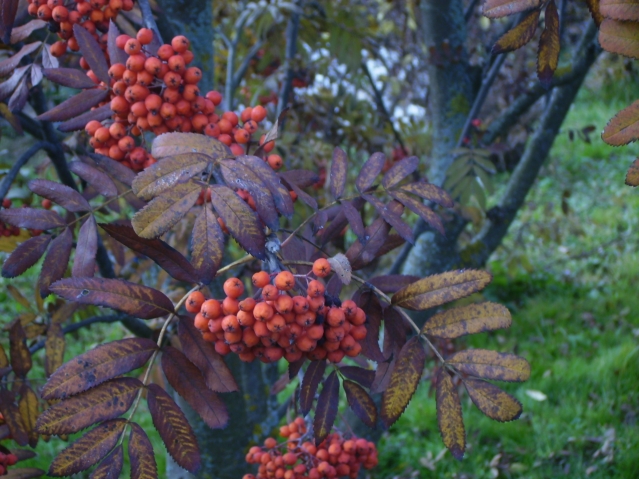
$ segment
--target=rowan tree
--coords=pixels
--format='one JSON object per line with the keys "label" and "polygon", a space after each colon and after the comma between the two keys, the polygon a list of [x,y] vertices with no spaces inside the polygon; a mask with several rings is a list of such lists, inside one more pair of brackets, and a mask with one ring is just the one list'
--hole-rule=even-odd
{"label": "rowan tree", "polygon": [[[135,417],[143,400],[174,464],[201,477],[234,477],[256,464],[256,477],[354,477],[377,464],[376,446],[354,422],[379,430],[390,427],[401,416],[429,367],[442,442],[461,461],[467,445],[459,396],[461,387],[483,414],[499,422],[516,420],[522,404],[490,381],[526,381],[531,369],[525,359],[510,353],[465,348],[453,339],[511,326],[511,315],[505,306],[472,298],[492,281],[489,273],[479,269],[499,244],[529,190],[588,69],[601,48],[635,58],[639,2],[590,1],[586,8],[566,1],[514,0],[454,1],[430,0],[411,6],[372,2],[347,8],[351,2],[271,4],[230,2],[214,10],[206,2],[156,21],[147,0],[30,1],[22,12],[18,0],[2,2],[0,30],[9,55],[0,62],[0,114],[17,132],[32,135],[34,143],[13,165],[0,186],[2,247],[11,251],[1,271],[5,278],[18,277],[44,258],[33,293],[7,289],[26,312],[9,324],[9,355],[0,347],[0,410],[2,414],[0,474],[34,453],[42,436],[65,436],[93,427],[54,458],[47,474],[63,477],[93,468],[91,478],[120,476],[126,444],[133,478],[158,477],[154,447]],[[381,89],[370,68],[371,61],[384,62],[387,73],[415,81],[427,70],[431,133],[426,143],[404,137],[391,112],[418,94]],[[498,143],[542,96],[547,99],[497,206],[487,209],[486,192],[491,188]],[[64,362],[65,334],[101,322],[123,324],[122,337]],[[508,52],[526,47],[538,29],[536,83],[522,92],[526,70],[509,94],[494,87],[516,78],[512,71],[499,79]],[[15,203],[6,197],[23,166],[41,149],[47,153],[52,169],[26,183],[30,195]],[[635,103],[611,120],[601,136],[612,145],[622,145],[637,139]],[[342,80],[335,96],[309,87],[317,75],[310,68],[337,70]],[[399,47],[401,36],[381,33],[402,23],[408,26],[401,58],[378,52]],[[43,361],[48,380],[41,388],[30,379],[34,359]],[[517,98],[488,118],[480,116],[487,100],[497,106],[515,92]],[[298,49],[298,43],[330,51],[330,62],[313,65],[313,48]],[[216,33],[224,46],[214,65],[206,55]],[[558,67],[563,44],[572,48],[570,68]],[[369,37],[359,33],[371,30],[371,11],[387,17]],[[337,413],[342,389],[354,424]],[[407,54],[418,56],[419,46],[428,51],[428,62],[405,62]],[[639,165],[634,161],[625,183],[638,185]],[[12,468],[21,477],[40,477],[44,470]],[[272,399],[290,383],[296,385],[281,405]],[[480,13],[489,18],[507,18],[479,30]],[[53,84],[64,86],[58,104],[52,107]],[[205,23],[212,11],[222,18],[215,30]],[[387,136],[386,154],[375,149],[380,133]],[[280,70],[278,88],[267,91],[268,79]],[[477,36],[479,48],[469,51],[467,31]],[[223,92],[213,89],[213,78],[225,76]],[[173,31],[194,14],[198,19],[182,31]],[[335,115],[335,101],[355,116]],[[159,2],[169,14],[179,2]],[[369,152],[362,163],[358,158],[355,148]],[[428,169],[418,158],[428,150]],[[264,437],[276,429],[282,440]],[[357,98],[365,88],[372,99]],[[98,306],[117,311],[104,315]]]}

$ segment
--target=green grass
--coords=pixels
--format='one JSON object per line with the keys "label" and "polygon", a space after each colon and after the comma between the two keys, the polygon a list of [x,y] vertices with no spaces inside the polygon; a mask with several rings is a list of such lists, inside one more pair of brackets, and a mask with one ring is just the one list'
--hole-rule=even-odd
{"label": "green grass", "polygon": [[[501,425],[485,417],[472,404],[465,392],[461,393],[469,447],[464,460],[459,462],[446,453],[438,432],[434,401],[429,381],[423,382],[403,417],[384,435],[380,445],[380,465],[371,477],[532,478],[639,478],[639,297],[637,286],[639,282],[639,193],[623,184],[626,170],[634,158],[633,148],[611,149],[600,140],[598,133],[612,116],[638,96],[634,82],[604,88],[596,75],[581,92],[569,115],[536,184],[502,247],[494,254],[489,266],[496,278],[485,294],[486,298],[507,304],[513,313],[513,325],[509,330],[468,338],[465,346],[515,352],[531,361],[531,379],[524,384],[507,384],[503,387],[521,401],[525,411],[519,420]],[[597,127],[590,143],[568,139],[567,129],[578,129],[591,124]],[[548,399],[541,401],[533,399],[526,391],[541,391]],[[567,213],[562,210],[563,192],[569,192]]]}

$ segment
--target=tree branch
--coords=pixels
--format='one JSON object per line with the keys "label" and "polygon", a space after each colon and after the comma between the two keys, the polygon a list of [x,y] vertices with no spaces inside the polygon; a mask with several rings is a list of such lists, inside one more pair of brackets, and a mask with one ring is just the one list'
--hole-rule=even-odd
{"label": "tree branch", "polygon": [[584,46],[587,67],[569,84],[555,89],[552,94],[551,99],[521,159],[510,178],[499,205],[491,211],[482,229],[469,246],[468,250],[473,252],[470,256],[469,266],[481,266],[487,261],[490,255],[501,243],[517,213],[534,183],[564,120],[577,94],[589,68],[595,61],[600,50],[592,43],[596,33],[596,27],[592,23],[585,33],[579,46]]}
{"label": "tree branch", "polygon": [[394,137],[401,147],[405,154],[408,154],[403,140],[394,125],[392,117],[385,104],[381,93],[377,87],[368,67],[365,61],[362,61],[361,68],[368,79],[373,91],[377,107],[383,114],[391,127]]}
{"label": "tree branch", "polygon": [[260,39],[252,46],[240,65],[233,75],[233,89],[236,90],[250,65],[251,60],[253,59],[259,50],[264,44],[264,39]]}
{"label": "tree branch", "polygon": [[284,69],[285,72],[283,81],[280,89],[276,117],[278,118],[281,113],[287,106],[290,93],[292,89],[293,73],[293,64],[297,49],[297,41],[301,16],[302,0],[296,1],[296,9],[288,20],[286,32],[286,45]]}
{"label": "tree branch", "polygon": [[52,145],[45,141],[41,141],[31,146],[26,152],[24,152],[13,165],[5,177],[0,185],[0,203],[4,199],[12,184],[22,167],[41,149],[52,149]]}

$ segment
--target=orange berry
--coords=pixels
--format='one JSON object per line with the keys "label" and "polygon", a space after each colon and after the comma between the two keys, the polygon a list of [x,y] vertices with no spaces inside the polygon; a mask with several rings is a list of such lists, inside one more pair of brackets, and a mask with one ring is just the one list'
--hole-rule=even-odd
{"label": "orange berry", "polygon": [[59,23],[67,19],[69,14],[69,12],[67,8],[61,5],[54,7],[52,11],[52,16],[53,20]]}
{"label": "orange berry", "polygon": [[323,258],[320,258],[314,261],[313,268],[313,273],[318,277],[322,278],[326,277],[330,274],[331,270],[331,266],[327,259]]}
{"label": "orange berry", "polygon": [[367,330],[365,326],[364,325],[361,325],[357,326],[353,326],[351,330],[350,329],[350,334],[355,340],[359,341],[364,340],[367,334]]}
{"label": "orange berry", "polygon": [[282,271],[276,275],[274,283],[278,290],[287,291],[291,289],[295,286],[295,279],[293,275],[290,271]]}
{"label": "orange berry", "polygon": [[226,120],[230,123],[232,127],[236,127],[238,125],[239,121],[237,114],[233,112],[227,112],[223,113],[222,118]]}
{"label": "orange berry", "polygon": [[274,305],[277,311],[283,314],[290,313],[294,307],[294,303],[293,298],[287,295],[281,295],[277,297]]}
{"label": "orange berry", "polygon": [[257,321],[267,321],[271,319],[274,315],[274,311],[271,305],[270,305],[265,302],[257,303],[253,310],[253,315]]}
{"label": "orange berry", "polygon": [[263,106],[259,105],[255,107],[253,107],[251,114],[251,118],[252,120],[257,122],[258,123],[265,119],[267,114],[266,110]]}
{"label": "orange berry", "polygon": [[236,142],[242,144],[247,144],[250,139],[250,134],[244,129],[238,129],[235,133],[234,137]]}
{"label": "orange berry", "polygon": [[323,337],[324,333],[324,326],[320,325],[312,325],[307,331],[307,335],[310,339],[317,340],[321,339]]}
{"label": "orange berry", "polygon": [[136,38],[141,45],[147,45],[151,43],[153,39],[153,32],[151,29],[145,28],[141,28],[138,32],[136,36]]}
{"label": "orange berry", "polygon": [[265,271],[259,271],[252,276],[252,284],[257,288],[262,288],[269,284],[270,284],[270,275]]}
{"label": "orange berry", "polygon": [[217,106],[221,103],[222,99],[222,94],[216,91],[210,91],[205,95],[207,99],[211,100],[213,102],[215,106]]}
{"label": "orange berry", "polygon": [[181,55],[174,55],[170,57],[167,63],[170,70],[177,73],[181,73],[185,70],[186,66],[184,59]]}
{"label": "orange berry", "polygon": [[222,312],[227,315],[230,314],[235,314],[240,311],[239,310],[239,302],[236,298],[227,297],[223,300],[222,305]]}
{"label": "orange berry", "polygon": [[226,295],[232,298],[238,298],[244,291],[244,284],[237,278],[233,277],[226,280],[223,286],[223,289]]}
{"label": "orange berry", "polygon": [[257,131],[258,127],[257,123],[252,120],[248,120],[250,121],[245,122],[243,128],[251,134],[255,133]]}
{"label": "orange berry", "polygon": [[251,297],[249,297],[239,302],[239,308],[241,311],[252,312],[256,304],[256,300]]}
{"label": "orange berry", "polygon": [[[126,68],[132,72],[138,73],[144,70],[144,66],[146,61],[146,58],[144,54],[132,54],[126,61]],[[138,41],[133,39],[128,41],[127,44],[132,41]],[[135,78],[137,82],[137,74]],[[125,77],[123,73],[123,80]]]}
{"label": "orange berry", "polygon": [[190,84],[195,84],[199,82],[202,78],[202,72],[199,68],[195,67],[190,67],[186,69],[183,77],[185,83]]}
{"label": "orange berry", "polygon": [[277,442],[275,438],[269,437],[264,442],[264,447],[268,448],[266,449],[271,449],[277,446]]}
{"label": "orange berry", "polygon": [[192,313],[196,313],[200,312],[201,307],[205,301],[204,295],[199,291],[195,291],[190,293],[186,300],[185,307],[187,311]]}
{"label": "orange berry", "polygon": [[132,38],[128,40],[127,41],[124,47],[125,52],[129,54],[130,55],[134,55],[140,53],[142,46],[141,42],[136,39]]}
{"label": "orange berry", "polygon": [[179,53],[183,53],[187,51],[189,47],[190,43],[187,37],[183,36],[184,35],[180,35],[174,37],[171,42],[171,46],[173,50]]}
{"label": "orange berry", "polygon": [[209,319],[215,319],[222,315],[222,307],[219,301],[214,299],[210,299],[203,302],[201,306],[201,312],[203,316]]}
{"label": "orange berry", "polygon": [[364,311],[360,308],[357,308],[357,309],[354,316],[350,319],[350,322],[355,326],[363,325],[365,323],[366,319],[366,315]]}
{"label": "orange berry", "polygon": [[272,154],[267,157],[267,163],[275,170],[279,170],[283,165],[282,157],[276,154]]}
{"label": "orange berry", "polygon": [[226,332],[235,332],[241,329],[240,325],[238,321],[237,316],[233,315],[228,315],[223,318],[222,323],[222,329]]}
{"label": "orange berry", "polygon": [[318,298],[324,295],[325,289],[324,285],[320,281],[316,280],[309,281],[307,292],[308,296],[312,298]]}
{"label": "orange berry", "polygon": [[[230,147],[231,153],[235,156],[240,156],[245,154],[245,152],[244,148],[240,145],[236,143],[234,143],[230,145]],[[251,203],[249,200],[249,206],[251,206],[254,210],[255,208]]]}
{"label": "orange berry", "polygon": [[[209,320],[200,313],[197,313],[195,318],[194,321],[194,326],[198,329],[202,331],[208,331],[209,329]],[[187,311],[189,310],[187,306]],[[191,311],[189,312],[193,312],[195,311]]]}
{"label": "orange berry", "polygon": [[240,118],[243,123],[245,123],[251,119],[252,108],[250,107],[246,107],[241,113]]}
{"label": "orange berry", "polygon": [[64,41],[57,41],[50,46],[50,50],[51,54],[55,57],[60,57],[66,53],[67,47],[67,43]]}
{"label": "orange berry", "polygon": [[327,315],[327,321],[330,326],[334,327],[338,327],[343,325],[345,321],[345,316],[344,312],[340,309],[335,307],[331,307]]}

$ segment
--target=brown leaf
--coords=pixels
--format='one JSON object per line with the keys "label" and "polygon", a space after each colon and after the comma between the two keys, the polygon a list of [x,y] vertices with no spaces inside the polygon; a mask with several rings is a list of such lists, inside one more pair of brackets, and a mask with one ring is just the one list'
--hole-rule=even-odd
{"label": "brown leaf", "polygon": [[301,188],[303,188],[311,186],[319,181],[319,176],[314,172],[308,170],[294,169],[283,171],[278,174],[287,184],[292,185],[294,184]]}
{"label": "brown leaf", "polygon": [[367,201],[371,202],[386,222],[394,228],[400,236],[413,245],[414,239],[412,228],[400,218],[403,211],[403,206],[398,202],[394,200],[385,205],[375,198],[371,197],[368,195],[363,195]]}
{"label": "brown leaf", "polygon": [[213,280],[219,268],[223,258],[225,242],[223,233],[217,219],[209,207],[203,207],[194,224],[191,242],[191,262],[201,282],[208,284]]}
{"label": "brown leaf", "polygon": [[150,339],[142,338],[130,338],[110,342],[97,347],[72,359],[52,374],[42,390],[41,395],[43,399],[63,399],[67,397],[84,391],[113,378],[129,372],[143,366],[157,348],[156,343]]}
{"label": "brown leaf", "polygon": [[380,412],[381,417],[387,427],[389,427],[403,414],[418,386],[425,365],[426,355],[425,351],[418,336],[415,336],[405,344],[399,353],[395,367],[391,374],[389,384],[383,394]]}
{"label": "brown leaf", "polygon": [[259,220],[255,212],[232,190],[226,186],[218,185],[211,185],[212,204],[215,209],[224,222],[231,235],[235,238],[242,248],[252,255],[259,259],[265,259],[265,237],[263,229],[259,224]]}
{"label": "brown leaf", "polygon": [[392,296],[392,304],[414,310],[422,310],[438,306],[470,295],[486,287],[493,278],[489,272],[478,270],[455,270],[426,277],[400,290]]}
{"label": "brown leaf", "polygon": [[359,307],[363,309],[366,314],[366,318],[365,326],[367,330],[367,335],[360,343],[362,347],[361,354],[378,363],[386,359],[379,346],[379,331],[381,326],[382,316],[382,308],[378,298],[373,292],[367,291],[362,293],[357,303]]}
{"label": "brown leaf", "polygon": [[347,177],[348,158],[345,152],[341,148],[336,147],[333,152],[332,161],[330,171],[330,185],[331,193],[334,198],[340,198],[343,194],[345,189]]}
{"label": "brown leaf", "polygon": [[57,129],[62,132],[67,132],[83,130],[87,123],[94,120],[100,122],[110,118],[113,114],[109,103],[102,106],[94,108],[73,118],[63,122],[58,125]]}
{"label": "brown leaf", "polygon": [[539,20],[539,12],[535,10],[527,15],[520,23],[502,36],[492,47],[492,54],[496,55],[516,50],[527,44],[532,38],[536,32]]}
{"label": "brown leaf", "polygon": [[364,244],[367,242],[367,237],[365,227],[360,213],[353,205],[352,201],[342,201],[341,204],[343,208],[343,211],[353,232],[357,237],[360,242]]}
{"label": "brown leaf", "polygon": [[169,383],[187,402],[200,416],[208,426],[214,429],[224,428],[227,424],[229,418],[225,405],[217,395],[208,388],[201,373],[194,364],[190,362],[184,354],[175,348],[168,346],[163,351],[161,362],[163,370]]}
{"label": "brown leaf", "polygon": [[104,173],[126,185],[127,186],[131,187],[136,176],[135,172],[118,162],[106,156],[93,153],[94,154],[89,153],[89,158],[94,161],[96,166],[101,169]]}
{"label": "brown leaf", "polygon": [[18,407],[15,403],[15,396],[13,392],[5,389],[0,389],[0,412],[3,415],[5,423],[8,428],[13,439],[19,446],[25,446],[29,443],[29,438]]}
{"label": "brown leaf", "polygon": [[5,0],[0,5],[0,38],[4,44],[8,44],[12,35],[12,32],[19,5],[19,0]]}
{"label": "brown leaf", "polygon": [[109,67],[104,54],[98,42],[88,30],[79,24],[73,24],[73,31],[79,47],[80,52],[97,78],[107,85],[110,85],[110,78],[108,74]]}
{"label": "brown leaf", "polygon": [[347,378],[360,384],[365,387],[370,389],[372,385],[375,375],[375,371],[370,369],[365,369],[360,367],[354,366],[343,366],[339,368],[342,375]]}
{"label": "brown leaf", "polygon": [[32,467],[27,468],[23,468],[13,469],[8,470],[8,471],[4,477],[4,479],[27,479],[38,478],[47,473],[40,469]]}
{"label": "brown leaf", "polygon": [[2,268],[2,277],[7,278],[13,278],[20,275],[35,264],[42,256],[45,252],[51,240],[51,235],[39,235],[31,238],[25,241],[18,246],[13,253],[8,256]]}
{"label": "brown leaf", "polygon": [[423,219],[427,223],[441,234],[445,235],[444,225],[440,217],[434,213],[432,209],[425,205],[420,201],[401,191],[396,191],[392,190],[388,193],[394,198]]}
{"label": "brown leaf", "polygon": [[629,168],[626,176],[625,183],[626,185],[634,187],[639,186],[639,159],[635,159],[633,163]]}
{"label": "brown leaf", "polygon": [[469,395],[474,404],[487,416],[494,420],[501,422],[506,422],[518,419],[522,412],[522,406],[520,402],[493,384],[479,379],[465,378],[463,381]]}
{"label": "brown leaf", "polygon": [[306,357],[303,357],[298,360],[288,364],[288,375],[289,381],[293,380],[298,374],[302,367],[305,363],[307,359]]}
{"label": "brown leaf", "polygon": [[16,320],[9,331],[10,351],[11,365],[16,375],[21,377],[25,377],[32,367],[32,361],[31,354],[26,344],[26,338],[25,333],[20,322]]}
{"label": "brown leaf", "polygon": [[210,163],[210,159],[207,155],[200,153],[185,153],[161,159],[155,164],[139,173],[133,181],[132,188],[135,194],[139,197],[145,200],[149,200],[159,194],[171,189],[174,185],[184,183],[188,180],[204,171]]}
{"label": "brown leaf", "polygon": [[131,431],[129,439],[128,449],[131,466],[131,479],[157,479],[158,475],[156,463],[152,445],[145,431],[136,423],[130,423]]}
{"label": "brown leaf", "polygon": [[558,11],[554,0],[550,0],[545,11],[545,28],[541,35],[539,43],[537,70],[539,80],[546,88],[550,87],[551,81],[558,64],[560,45],[560,28]]}
{"label": "brown leaf", "polygon": [[232,392],[240,390],[230,370],[224,361],[223,357],[216,352],[213,344],[204,340],[200,331],[196,329],[191,319],[187,317],[181,317],[178,326],[178,334],[182,348],[186,356],[201,372],[209,389],[216,392]]}
{"label": "brown leaf", "polygon": [[367,243],[364,245],[358,240],[352,244],[347,251],[346,255],[354,270],[361,269],[375,259],[378,251],[383,245],[388,237],[390,227],[383,218],[379,217],[370,225],[366,229]]}
{"label": "brown leaf", "polygon": [[13,226],[28,229],[36,229],[47,230],[65,226],[66,224],[56,211],[31,208],[11,208],[9,209],[4,209],[0,211],[0,220]]}
{"label": "brown leaf", "polygon": [[631,105],[617,113],[609,122],[602,132],[602,139],[608,144],[614,146],[622,146],[639,139],[639,99]]}
{"label": "brown leaf", "polygon": [[109,24],[107,40],[107,52],[108,52],[111,65],[118,63],[125,64],[128,57],[125,51],[121,49],[116,46],[116,39],[121,34],[113,20],[109,20]]}
{"label": "brown leaf", "polygon": [[145,286],[118,279],[94,278],[70,278],[56,281],[50,288],[52,292],[70,301],[75,301],[82,304],[89,304],[109,307],[143,319],[150,319],[170,314],[174,312],[173,304],[163,293],[155,289]]}
{"label": "brown leaf", "polygon": [[530,375],[530,365],[525,359],[510,353],[500,353],[492,350],[476,349],[468,349],[456,353],[447,359],[447,362],[453,365],[462,373],[487,379],[511,382],[522,382],[528,380]]}
{"label": "brown leaf", "polygon": [[38,281],[38,285],[41,298],[48,296],[51,292],[50,288],[51,284],[62,278],[67,268],[73,244],[73,235],[70,228],[65,228],[63,232],[56,237],[51,243],[44,260]]}
{"label": "brown leaf", "polygon": [[244,165],[233,160],[223,160],[219,162],[224,179],[228,186],[233,189],[237,188],[246,190],[253,197],[256,207],[256,211],[261,220],[271,229],[275,231],[279,230],[279,219],[275,204],[270,191],[260,177],[249,168]]}
{"label": "brown leaf", "polygon": [[[25,45],[16,53],[12,56],[4,60],[0,61],[0,77],[4,77],[8,75],[17,68],[23,58],[27,55],[35,51],[43,42],[37,41],[32,43]],[[5,2],[1,3],[4,7]]]}
{"label": "brown leaf", "polygon": [[422,329],[422,333],[432,336],[445,339],[451,339],[470,334],[475,334],[483,332],[506,328],[510,327],[512,322],[510,313],[506,307],[497,303],[485,302],[450,309],[438,313],[431,317],[424,325]]}
{"label": "brown leaf", "polygon": [[82,114],[108,97],[109,91],[97,88],[84,90],[37,117],[38,120],[45,121],[61,121],[70,119]]}
{"label": "brown leaf", "polygon": [[90,215],[80,228],[77,241],[76,252],[72,272],[72,277],[93,277],[95,271],[96,263],[95,259],[98,246],[97,226],[93,215]]}
{"label": "brown leaf", "polygon": [[372,154],[362,167],[355,182],[356,187],[359,192],[362,193],[366,192],[373,184],[375,180],[382,170],[386,161],[386,156],[382,153],[378,152]]}
{"label": "brown leaf", "polygon": [[[11,34],[10,43],[15,44],[20,42],[26,39],[30,36],[33,31],[43,28],[47,26],[47,22],[38,19],[34,19],[23,25],[12,29]],[[13,2],[16,4],[19,2]]]}
{"label": "brown leaf", "polygon": [[141,210],[135,214],[132,220],[132,225],[136,233],[143,238],[155,238],[163,234],[170,229],[182,219],[195,203],[200,194],[202,187],[194,182],[190,182],[175,185],[170,190],[166,191],[153,199],[150,203]]}
{"label": "brown leaf", "polygon": [[174,132],[172,133],[167,133],[157,136],[153,141],[151,154],[157,159],[188,153],[201,153],[209,156],[212,160],[216,160],[224,158],[233,158],[234,156],[226,145],[214,138],[204,135],[192,133],[182,133]]}
{"label": "brown leaf", "polygon": [[393,187],[405,178],[413,173],[419,167],[419,160],[416,156],[412,156],[403,159],[393,164],[389,170],[384,175],[382,179],[382,186],[386,189]]}
{"label": "brown leaf", "polygon": [[94,89],[96,85],[86,74],[86,73],[80,70],[72,68],[43,68],[43,75],[49,80],[55,83],[72,88],[81,89]]}
{"label": "brown leaf", "polygon": [[58,477],[68,476],[85,470],[97,463],[109,453],[116,444],[122,433],[127,423],[126,419],[114,419],[100,424],[66,448],[55,458],[50,467],[48,472],[49,476]]}
{"label": "brown leaf", "polygon": [[92,473],[89,479],[118,479],[122,470],[123,464],[123,449],[122,445],[119,445],[104,459],[100,463]]}
{"label": "brown leaf", "polygon": [[337,415],[339,395],[339,379],[335,370],[325,380],[317,402],[313,424],[314,430],[315,444],[319,445],[330,433]]}
{"label": "brown leaf", "polygon": [[599,6],[601,16],[617,20],[639,21],[639,3],[635,0],[601,0]]}
{"label": "brown leaf", "polygon": [[497,18],[510,15],[538,7],[540,3],[540,0],[485,0],[482,10],[483,15],[490,18]]}
{"label": "brown leaf", "polygon": [[108,234],[122,244],[135,251],[150,258],[157,264],[171,275],[175,279],[189,283],[197,283],[198,274],[193,267],[183,255],[165,242],[159,239],[148,239],[139,237],[135,232],[132,227],[127,224],[107,224],[101,223],[100,227],[105,230]]}
{"label": "brown leaf", "polygon": [[28,182],[28,188],[34,193],[45,198],[47,198],[71,212],[81,212],[90,211],[91,208],[86,199],[77,191],[65,185],[56,182],[43,179],[35,179]]}
{"label": "brown leaf", "polygon": [[302,415],[307,415],[311,409],[320,383],[323,379],[326,368],[326,363],[325,359],[320,361],[311,361],[305,373],[301,384],[299,402]]}
{"label": "brown leaf", "polygon": [[241,155],[236,157],[235,161],[242,164],[254,172],[264,183],[271,193],[277,209],[283,216],[291,217],[294,212],[294,207],[288,189],[284,187],[279,176],[261,159],[254,156]]}
{"label": "brown leaf", "polygon": [[461,460],[464,454],[466,446],[466,438],[462,415],[462,411],[457,389],[454,385],[450,376],[444,368],[440,368],[437,378],[436,397],[438,423],[441,436],[445,445],[456,459]]}
{"label": "brown leaf", "polygon": [[127,377],[109,380],[85,392],[75,395],[52,406],[41,414],[37,422],[37,431],[42,434],[49,435],[56,435],[69,434],[77,432],[99,422],[116,418],[123,414],[129,409],[143,385],[138,379]]}
{"label": "brown leaf", "polygon": [[428,200],[447,208],[451,208],[454,206],[454,202],[448,193],[441,188],[431,183],[423,181],[416,182],[401,186],[400,189],[406,192],[417,195],[424,199]]}
{"label": "brown leaf", "polygon": [[39,436],[36,430],[36,422],[39,412],[38,403],[38,399],[34,391],[28,386],[25,383],[20,390],[20,400],[18,405],[23,424],[29,438],[29,446],[33,448],[37,446]]}
{"label": "brown leaf", "polygon": [[182,411],[166,391],[156,384],[148,385],[147,397],[148,407],[155,427],[159,433],[169,453],[178,465],[192,473],[196,473],[200,466],[201,459],[196,437],[187,419]]}
{"label": "brown leaf", "polygon": [[639,58],[639,22],[619,21],[606,18],[601,24],[599,31],[599,42],[602,48],[610,52],[634,58]]}
{"label": "brown leaf", "polygon": [[57,322],[53,322],[48,326],[45,344],[45,370],[47,377],[51,376],[63,363],[64,359],[65,343],[64,335],[61,324]]}
{"label": "brown leaf", "polygon": [[597,27],[601,27],[600,26],[604,19],[600,11],[600,0],[585,0],[592,17]]}
{"label": "brown leaf", "polygon": [[366,391],[361,386],[354,382],[345,379],[342,384],[347,398],[348,404],[359,419],[371,428],[375,427],[377,420],[377,411],[375,403]]}
{"label": "brown leaf", "polygon": [[98,191],[101,195],[109,197],[117,196],[117,188],[109,176],[98,169],[81,161],[73,161],[69,163],[69,169],[78,176]]}

